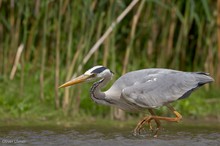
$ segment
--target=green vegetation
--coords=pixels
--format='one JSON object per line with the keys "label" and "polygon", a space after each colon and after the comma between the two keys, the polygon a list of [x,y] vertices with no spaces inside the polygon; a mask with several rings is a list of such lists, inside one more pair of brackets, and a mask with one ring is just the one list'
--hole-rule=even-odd
{"label": "green vegetation", "polygon": [[[109,119],[115,116],[112,108],[95,104],[89,97],[89,91],[91,83],[80,85],[74,87],[58,90],[57,87],[72,77],[80,74],[95,65],[102,64],[110,68],[115,72],[115,76],[112,82],[126,72],[146,68],[156,67],[177,69],[187,71],[204,71],[208,72],[215,78],[215,82],[208,86],[203,87],[191,95],[189,99],[178,101],[172,105],[186,117],[207,119],[206,117],[216,120],[220,120],[220,93],[219,89],[220,85],[220,44],[220,35],[217,37],[218,26],[216,20],[220,19],[220,15],[217,10],[216,3],[218,2],[205,0],[197,1],[145,0],[139,1],[123,20],[118,24],[100,47],[92,55],[87,62],[82,61],[92,47],[105,32],[108,28],[129,4],[130,0],[125,1],[103,0],[71,1],[67,0],[61,1],[49,0],[39,1],[41,0],[31,1],[27,0],[19,1],[0,0],[0,112],[1,116],[0,120],[7,123],[15,120],[20,121],[32,121],[40,122],[55,121],[59,124],[69,121],[73,123],[86,119],[103,118]],[[127,113],[126,118],[130,119],[143,116],[143,113],[138,114],[134,113]],[[156,112],[161,115],[166,115],[170,114],[164,107]],[[19,48],[22,50],[19,55]]]}

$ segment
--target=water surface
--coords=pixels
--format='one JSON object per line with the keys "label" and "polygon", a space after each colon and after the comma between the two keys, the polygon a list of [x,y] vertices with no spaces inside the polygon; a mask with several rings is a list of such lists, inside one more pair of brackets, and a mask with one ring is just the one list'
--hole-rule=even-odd
{"label": "water surface", "polygon": [[121,145],[132,146],[137,145],[144,146],[148,145],[161,146],[172,146],[176,145],[183,146],[187,145],[194,146],[208,146],[206,145],[215,146],[220,146],[220,128],[217,124],[196,125],[192,125],[174,124],[175,123],[163,126],[164,127],[160,132],[158,138],[153,138],[151,132],[144,133],[138,136],[134,136],[132,133],[133,126],[129,126],[121,128],[109,125],[104,126],[100,126],[95,124],[91,125],[83,125],[75,127],[68,127],[68,128],[60,126],[0,126],[0,139],[1,145],[74,145],[78,146],[79,145],[88,146],[92,145],[101,146],[106,145],[112,146]]}

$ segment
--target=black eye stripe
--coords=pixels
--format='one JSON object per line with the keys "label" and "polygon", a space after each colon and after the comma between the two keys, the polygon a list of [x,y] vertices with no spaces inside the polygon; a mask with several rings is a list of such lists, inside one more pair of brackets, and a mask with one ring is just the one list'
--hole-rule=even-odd
{"label": "black eye stripe", "polygon": [[97,73],[95,74],[100,73],[106,69],[108,68],[104,67],[101,67],[99,68],[98,68],[92,71],[91,73]]}

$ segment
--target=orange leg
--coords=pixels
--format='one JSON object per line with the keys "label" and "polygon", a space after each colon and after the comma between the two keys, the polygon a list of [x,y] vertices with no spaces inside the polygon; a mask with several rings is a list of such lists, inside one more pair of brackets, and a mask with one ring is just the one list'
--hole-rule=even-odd
{"label": "orange leg", "polygon": [[163,120],[173,122],[179,122],[182,118],[182,117],[172,106],[168,105],[166,105],[175,115],[177,117],[172,118],[170,117],[166,117],[156,116],[152,109],[149,110],[149,111],[151,114],[151,116],[148,116],[144,118],[144,119],[139,122],[134,130],[134,133],[136,136],[137,132],[140,133],[140,131],[145,123],[149,124],[151,130],[152,130],[151,121],[154,120],[155,120],[156,124],[157,124],[157,128],[155,133],[154,136],[155,137],[157,137],[158,132],[160,128],[160,120]]}

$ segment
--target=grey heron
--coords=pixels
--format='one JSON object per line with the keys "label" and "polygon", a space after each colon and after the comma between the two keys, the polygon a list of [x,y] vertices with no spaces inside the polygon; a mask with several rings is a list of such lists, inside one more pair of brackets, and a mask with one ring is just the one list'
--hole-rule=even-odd
{"label": "grey heron", "polygon": [[[210,82],[214,81],[212,77],[210,77],[208,73],[200,72],[186,72],[168,69],[157,68],[145,69],[130,72],[125,74],[115,81],[115,83],[111,86],[109,90],[102,92],[101,89],[110,81],[113,76],[113,72],[109,69],[103,66],[94,66],[82,75],[67,82],[60,86],[59,88],[70,86],[79,83],[86,81],[96,81],[91,88],[90,92],[92,100],[100,104],[108,105],[112,105],[126,111],[143,111],[147,109],[151,115],[145,117],[139,122],[134,130],[134,134],[140,133],[141,129],[142,129],[144,124],[149,124],[150,129],[153,130],[151,125],[151,121],[154,120],[157,126],[155,130],[154,137],[157,137],[159,129],[161,128],[160,120],[163,120],[173,122],[179,122],[182,118],[181,114],[176,111],[169,103],[171,103],[177,100],[184,99],[190,95],[194,90],[203,85]],[[167,106],[170,111],[176,116],[174,117],[166,117],[158,116],[154,113],[153,109],[157,108],[162,106]]]}

